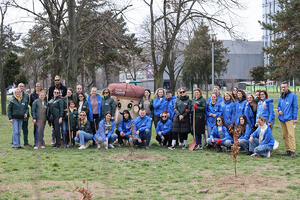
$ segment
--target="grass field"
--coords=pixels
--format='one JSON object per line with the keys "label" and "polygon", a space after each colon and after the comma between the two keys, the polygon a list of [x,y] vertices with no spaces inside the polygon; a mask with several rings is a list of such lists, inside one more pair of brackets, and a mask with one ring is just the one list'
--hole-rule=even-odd
{"label": "grass field", "polygon": [[[49,126],[45,133],[47,148],[40,150],[34,150],[28,147],[20,150],[11,149],[11,141],[12,129],[6,116],[0,116],[0,199],[80,199],[82,195],[73,190],[77,187],[88,187],[92,194],[94,199],[300,199],[300,144],[299,124],[296,129],[296,142],[298,142],[296,154],[299,156],[294,159],[281,156],[285,149],[281,134],[281,128],[276,116],[275,126],[273,130],[273,135],[280,143],[279,149],[273,152],[272,158],[252,158],[243,154],[238,155],[238,177],[234,177],[234,169],[230,153],[218,153],[212,150],[204,150],[192,152],[178,148],[174,152],[158,146],[153,133],[150,150],[134,149],[134,153],[131,157],[128,147],[104,151],[91,148],[85,150],[71,149],[55,149],[50,146],[50,131]],[[33,144],[33,130],[32,123],[30,123],[29,132],[30,144]],[[274,106],[277,107],[278,94],[271,94],[275,101]],[[192,140],[191,134],[188,141]]]}

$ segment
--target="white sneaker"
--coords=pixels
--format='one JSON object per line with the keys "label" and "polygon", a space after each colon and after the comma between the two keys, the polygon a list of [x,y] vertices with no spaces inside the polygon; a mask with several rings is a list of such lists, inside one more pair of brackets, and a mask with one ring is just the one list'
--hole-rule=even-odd
{"label": "white sneaker", "polygon": [[268,150],[267,157],[269,158],[271,156],[271,152],[269,151]]}
{"label": "white sneaker", "polygon": [[34,148],[35,150],[39,148],[37,147],[36,145]]}
{"label": "white sneaker", "polygon": [[42,149],[45,149],[45,146],[41,146]]}
{"label": "white sneaker", "polygon": [[112,145],[114,144],[109,144],[109,146],[108,144],[109,148],[113,149],[116,148]]}
{"label": "white sneaker", "polygon": [[101,147],[101,145],[99,144],[97,144],[97,149],[100,149]]}
{"label": "white sneaker", "polygon": [[89,142],[86,142],[85,145],[86,148],[88,148],[90,144]]}
{"label": "white sneaker", "polygon": [[170,150],[175,150],[175,147],[171,146],[167,148]]}
{"label": "white sneaker", "polygon": [[108,146],[105,146],[105,150],[108,150]]}
{"label": "white sneaker", "polygon": [[182,148],[184,151],[186,149],[186,145],[183,145]]}
{"label": "white sneaker", "polygon": [[78,149],[81,149],[79,150],[84,149],[86,148],[85,145],[81,145]]}

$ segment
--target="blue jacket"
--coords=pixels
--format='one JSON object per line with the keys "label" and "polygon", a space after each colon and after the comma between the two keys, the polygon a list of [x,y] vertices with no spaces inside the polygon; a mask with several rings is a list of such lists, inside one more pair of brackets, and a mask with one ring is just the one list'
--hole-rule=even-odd
{"label": "blue jacket", "polygon": [[247,120],[251,127],[255,127],[254,126],[256,122],[256,116],[254,116],[254,114],[250,105],[249,103],[248,105],[246,105],[244,113],[247,119]]}
{"label": "blue jacket", "polygon": [[[91,100],[91,95],[89,95],[87,99],[87,100],[89,107],[89,111],[88,120],[91,122],[93,122],[93,114]],[[96,94],[98,105],[98,114],[100,120],[101,118],[101,110],[102,96],[98,94]]]}
{"label": "blue jacket", "polygon": [[240,135],[239,139],[244,139],[249,140],[250,136],[252,132],[252,129],[250,125],[248,124],[247,123],[245,132]]}
{"label": "blue jacket", "polygon": [[96,141],[96,139],[100,136],[102,137],[100,138],[105,138],[109,139],[113,133],[114,131],[115,125],[115,121],[113,120],[111,120],[111,128],[107,135],[105,135],[105,119],[104,119],[100,121],[99,126],[99,127],[96,133],[93,137],[94,141]]}
{"label": "blue jacket", "polygon": [[[221,108],[220,104],[217,103],[213,106],[210,101],[210,103],[206,106],[206,120],[207,118],[206,124],[211,127],[213,127],[216,123],[216,118],[221,115]],[[215,118],[211,116],[209,116],[210,113],[215,114],[216,114],[216,117]]]}
{"label": "blue jacket", "polygon": [[164,135],[172,130],[172,121],[169,119],[164,123],[160,120],[157,125],[156,132],[156,133],[160,132],[162,133],[161,136],[165,136]]}
{"label": "blue jacket", "polygon": [[272,98],[269,98],[265,100],[266,104],[266,108],[263,108],[263,101],[259,101],[259,102],[257,106],[257,113],[256,118],[258,118],[260,116],[264,116],[266,119],[268,123],[272,122],[272,121],[275,117],[274,111],[273,100]]}
{"label": "blue jacket", "polygon": [[231,101],[223,101],[222,107],[221,111],[222,109],[222,114],[221,114],[225,121],[225,123],[227,126],[231,124],[234,124],[235,118],[235,103]]}
{"label": "blue jacket", "polygon": [[[272,135],[272,129],[268,126],[264,134],[264,138],[263,139],[259,145],[265,145],[273,148],[274,144],[274,139]],[[258,127],[251,135],[251,137],[255,138],[259,138],[259,134],[261,129],[261,127]]]}
{"label": "blue jacket", "polygon": [[240,116],[244,114],[245,109],[246,105],[246,100],[244,99],[240,101],[238,99],[236,103],[235,102],[236,108],[236,112],[235,121],[235,125],[238,125]]}
{"label": "blue jacket", "polygon": [[[217,102],[221,105],[223,101],[223,99],[221,95],[218,95],[217,98]],[[211,95],[208,99],[208,103],[212,102],[211,101]]]}
{"label": "blue jacket", "polygon": [[163,96],[161,101],[160,98],[157,98],[153,99],[153,111],[155,116],[160,116],[160,114],[166,110],[167,110],[167,104],[165,96],[164,98]]}
{"label": "blue jacket", "polygon": [[284,99],[281,95],[279,98],[278,105],[278,111],[282,111],[283,113],[283,115],[279,115],[278,118],[281,122],[284,122],[292,120],[297,120],[298,108],[297,96],[293,93],[289,91],[287,95],[286,95]]}
{"label": "blue jacket", "polygon": [[125,135],[126,136],[131,135],[132,133],[131,127],[130,127],[133,122],[133,120],[129,120],[125,121],[123,117],[123,120],[122,118],[118,126],[118,130],[119,132],[123,132]]}
{"label": "blue jacket", "polygon": [[218,127],[219,126],[215,125],[212,130],[210,137],[212,139],[216,138],[220,138],[223,143],[226,140],[231,140],[231,142],[233,142],[233,138],[230,135],[227,129],[223,124],[222,127],[222,131],[224,135],[224,136],[222,139],[218,132]]}
{"label": "blue jacket", "polygon": [[144,116],[142,119],[139,115],[134,121],[134,132],[138,131],[141,132],[146,131],[144,130],[149,129],[151,132],[151,120],[149,116]]}
{"label": "blue jacket", "polygon": [[166,99],[166,101],[167,109],[170,115],[169,119],[173,120],[173,118],[175,114],[174,109],[176,98],[177,97],[173,96],[169,99]]}

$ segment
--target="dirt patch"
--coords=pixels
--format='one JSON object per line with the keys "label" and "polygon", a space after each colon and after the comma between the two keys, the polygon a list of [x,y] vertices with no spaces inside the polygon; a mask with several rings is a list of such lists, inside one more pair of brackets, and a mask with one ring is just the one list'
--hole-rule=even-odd
{"label": "dirt patch", "polygon": [[4,152],[0,152],[0,157],[4,156],[6,154]]}
{"label": "dirt patch", "polygon": [[129,161],[129,160],[144,161],[159,161],[166,160],[166,157],[159,155],[144,154],[140,153],[124,153],[122,154],[115,154],[110,157],[112,159],[118,161],[124,160]]}

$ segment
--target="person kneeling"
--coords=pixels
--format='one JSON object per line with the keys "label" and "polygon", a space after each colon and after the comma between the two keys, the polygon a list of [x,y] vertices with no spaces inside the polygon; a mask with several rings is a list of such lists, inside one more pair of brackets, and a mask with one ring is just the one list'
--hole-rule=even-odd
{"label": "person kneeling", "polygon": [[93,136],[91,127],[90,123],[87,119],[87,116],[85,111],[81,111],[79,114],[78,127],[78,129],[76,137],[74,138],[75,142],[79,142],[80,143],[80,147],[77,149],[84,149],[88,148],[89,144],[89,142],[88,141],[93,139]]}
{"label": "person kneeling", "polygon": [[272,130],[266,123],[266,118],[262,116],[260,116],[257,121],[257,122],[259,126],[255,132],[254,132],[250,135],[249,144],[249,151],[253,153],[251,156],[252,157],[270,157],[271,150],[273,149],[274,143],[274,139],[272,135]]}
{"label": "person kneeling", "polygon": [[168,119],[170,115],[168,111],[164,111],[160,116],[161,120],[158,122],[156,130],[157,134],[156,139],[159,143],[161,146],[165,146],[168,142],[168,146],[171,146],[172,139],[171,135],[172,136],[171,132],[172,128],[172,121],[169,119]]}
{"label": "person kneeling", "polygon": [[221,150],[221,146],[224,146],[228,148],[233,144],[233,140],[228,131],[225,125],[224,126],[224,121],[223,117],[219,116],[216,120],[216,124],[213,128],[209,138],[207,140],[208,145],[211,146],[216,147],[218,152],[222,151]]}
{"label": "person kneeling", "polygon": [[112,116],[110,112],[107,112],[104,119],[100,121],[98,130],[94,136],[94,140],[97,144],[97,148],[100,149],[102,143],[105,148],[107,151],[108,147],[113,149],[114,147],[112,143],[116,140],[118,136],[114,133],[113,134],[114,130],[115,124],[114,120],[110,119],[112,118]]}
{"label": "person kneeling", "polygon": [[132,135],[133,123],[130,113],[128,110],[124,110],[123,113],[123,118],[120,122],[116,131],[116,133],[118,136],[118,140],[119,146],[123,146],[124,144],[124,140],[129,140],[130,135]]}
{"label": "person kneeling", "polygon": [[142,108],[139,112],[139,116],[135,119],[134,124],[134,135],[135,133],[134,140],[134,144],[137,145],[142,145],[143,142],[147,143],[146,144],[146,149],[149,149],[151,137],[151,121],[150,117],[146,116],[146,111],[143,109]]}

